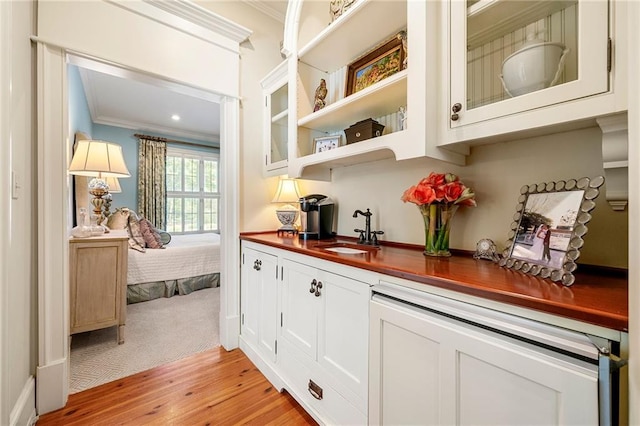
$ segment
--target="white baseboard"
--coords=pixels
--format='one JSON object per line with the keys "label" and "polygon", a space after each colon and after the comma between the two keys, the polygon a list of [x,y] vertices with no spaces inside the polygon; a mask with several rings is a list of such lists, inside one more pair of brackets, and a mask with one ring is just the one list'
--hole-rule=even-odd
{"label": "white baseboard", "polygon": [[257,353],[255,349],[240,336],[239,338],[240,348],[251,361],[257,366],[260,371],[275,388],[281,393],[285,385],[283,380],[273,367],[272,365],[263,360],[261,356]]}
{"label": "white baseboard", "polygon": [[239,347],[240,323],[240,318],[237,314],[232,316],[228,316],[223,319],[221,317],[220,326],[220,334],[221,344],[225,349],[229,351]]}
{"label": "white baseboard", "polygon": [[67,358],[63,358],[47,365],[42,366],[38,366],[36,385],[38,398],[37,399],[37,414],[40,415],[62,408],[66,405],[69,391],[69,379]]}
{"label": "white baseboard", "polygon": [[11,411],[9,419],[9,425],[14,426],[33,425],[37,420],[35,390],[35,377],[30,376],[24,386],[19,397]]}

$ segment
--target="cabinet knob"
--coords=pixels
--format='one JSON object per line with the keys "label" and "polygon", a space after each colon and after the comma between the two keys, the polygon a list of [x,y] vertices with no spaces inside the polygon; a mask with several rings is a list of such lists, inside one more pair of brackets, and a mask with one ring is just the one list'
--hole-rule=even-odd
{"label": "cabinet knob", "polygon": [[254,263],[254,264],[253,268],[258,271],[261,270],[261,266],[262,264],[261,260],[256,260]]}
{"label": "cabinet knob", "polygon": [[320,290],[323,286],[322,282],[320,281],[319,280],[316,287],[315,296],[318,297],[321,295]]}
{"label": "cabinet knob", "polygon": [[451,115],[451,119],[452,121],[456,121],[459,119],[459,115],[457,113],[461,111],[462,107],[463,106],[459,103],[455,103],[452,107],[452,110],[453,114]]}
{"label": "cabinet knob", "polygon": [[311,286],[309,292],[313,294],[314,293],[316,292],[316,286],[317,282],[316,279],[313,279],[311,282]]}

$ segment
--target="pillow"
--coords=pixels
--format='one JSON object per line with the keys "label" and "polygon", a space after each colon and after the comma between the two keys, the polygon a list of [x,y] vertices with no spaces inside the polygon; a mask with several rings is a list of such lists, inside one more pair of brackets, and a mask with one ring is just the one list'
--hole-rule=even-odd
{"label": "pillow", "polygon": [[145,247],[152,249],[160,249],[164,248],[159,234],[155,229],[149,220],[143,217],[138,221],[140,230],[145,243]]}
{"label": "pillow", "polygon": [[171,240],[171,234],[165,231],[159,230],[156,231],[159,233],[160,239],[162,243],[164,246],[168,245]]}
{"label": "pillow", "polygon": [[127,228],[129,236],[129,245],[132,249],[145,253],[145,242],[142,236],[138,220],[136,216],[130,213],[127,224]]}
{"label": "pillow", "polygon": [[116,230],[122,230],[127,228],[129,216],[130,216],[130,212],[128,208],[118,208],[107,218],[106,225],[109,229]]}

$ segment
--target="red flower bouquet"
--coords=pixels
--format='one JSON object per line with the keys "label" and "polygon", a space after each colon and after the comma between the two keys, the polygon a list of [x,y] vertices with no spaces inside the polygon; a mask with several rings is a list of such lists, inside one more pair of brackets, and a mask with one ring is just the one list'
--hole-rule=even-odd
{"label": "red flower bouquet", "polygon": [[410,202],[417,205],[423,217],[425,229],[425,255],[440,256],[450,256],[449,245],[449,239],[451,220],[460,205],[476,206],[475,196],[474,192],[460,181],[457,175],[449,173],[440,174],[432,172],[428,177],[422,179],[418,184],[407,189],[401,197],[403,202]]}

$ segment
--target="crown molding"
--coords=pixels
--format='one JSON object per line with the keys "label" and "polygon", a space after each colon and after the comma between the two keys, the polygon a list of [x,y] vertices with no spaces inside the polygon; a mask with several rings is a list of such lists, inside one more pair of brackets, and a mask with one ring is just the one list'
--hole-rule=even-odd
{"label": "crown molding", "polygon": [[286,13],[284,13],[270,5],[269,1],[261,0],[241,0],[246,4],[258,10],[264,14],[271,17],[281,23],[285,24]]}

